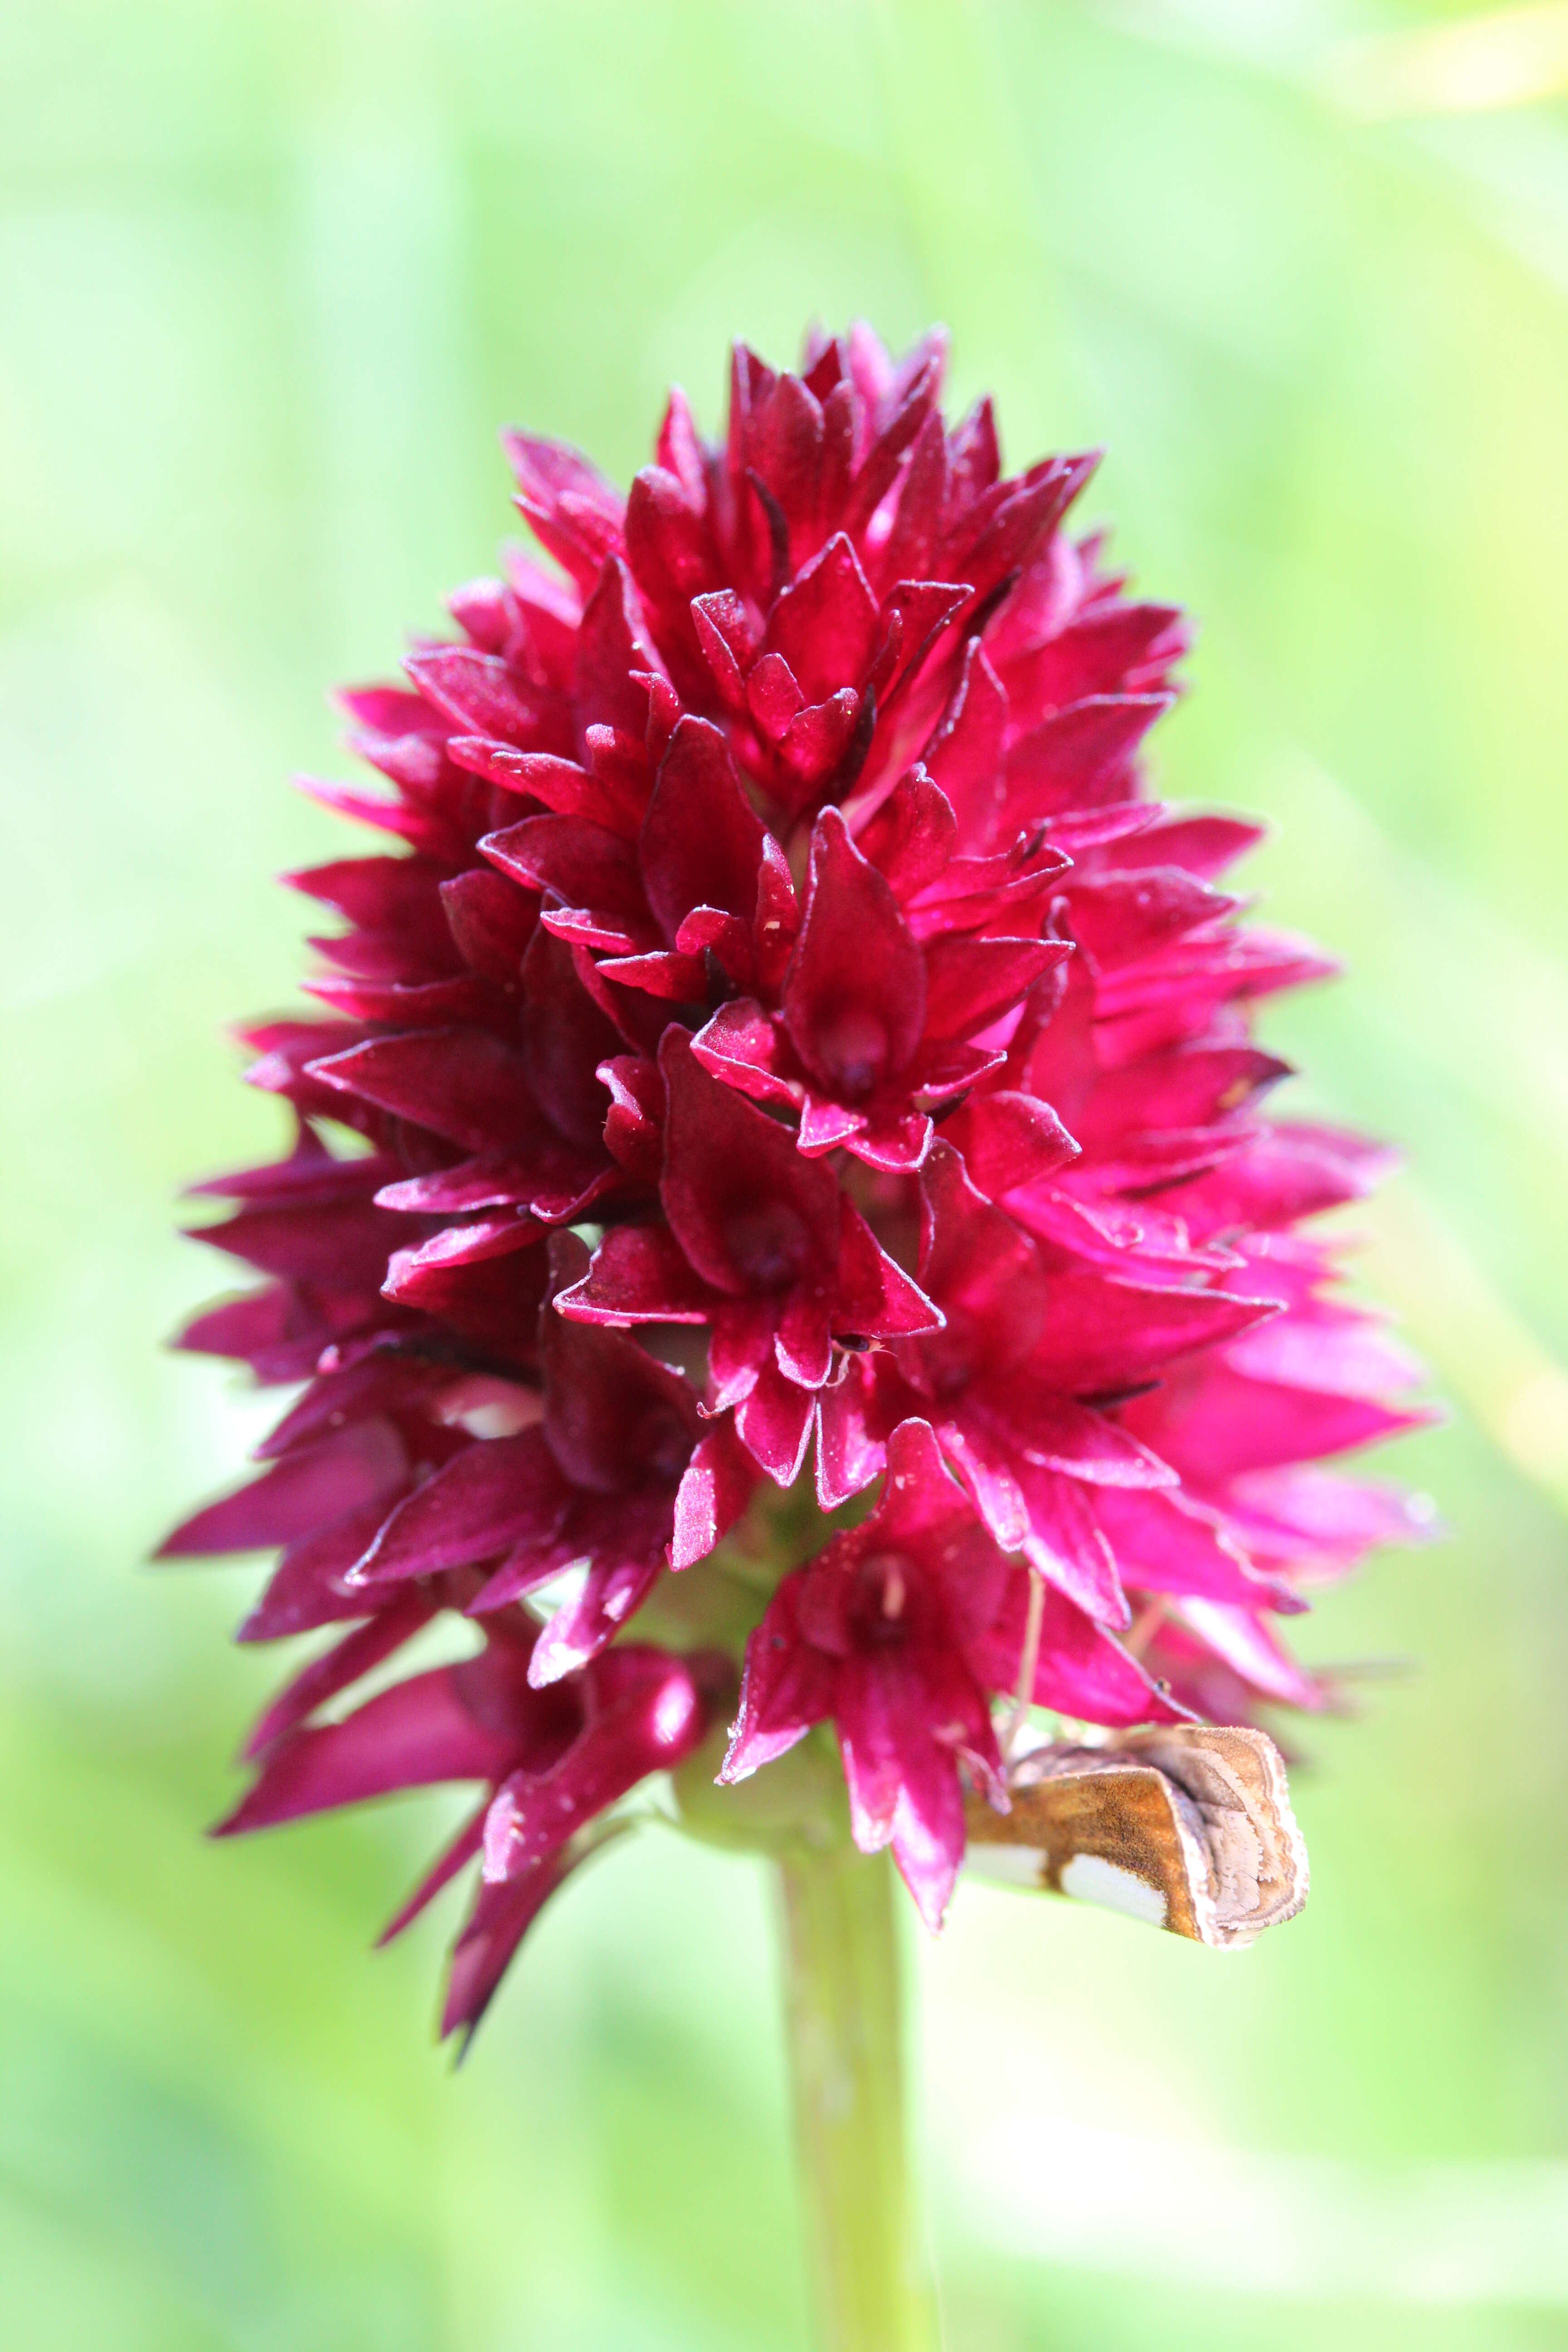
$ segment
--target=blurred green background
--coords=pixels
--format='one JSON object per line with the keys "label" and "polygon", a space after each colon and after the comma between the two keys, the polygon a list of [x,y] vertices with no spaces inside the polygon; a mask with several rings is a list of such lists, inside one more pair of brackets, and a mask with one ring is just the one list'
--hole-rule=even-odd
{"label": "blurred green background", "polygon": [[178,1182],[273,1147],[277,1107],[236,1084],[221,1024],[288,998],[307,918],[269,874],[348,845],[283,780],[337,760],[324,686],[383,672],[510,526],[495,426],[511,418],[578,440],[626,479],[673,375],[715,422],[730,334],[789,355],[808,315],[954,330],[958,394],[995,386],[1011,457],[1093,440],[1110,451],[1089,500],[1148,590],[1200,615],[1193,697],[1162,732],[1164,784],[1279,820],[1254,873],[1270,910],[1349,955],[1354,978],[1274,1015],[1269,1037],[1310,1067],[1294,1097],[1402,1139],[1413,1171],[1368,1217],[1366,1273],[1425,1349],[1455,1412],[1397,1465],[1438,1496],[1453,1540],[1383,1562],[1305,1625],[1310,1657],[1401,1659],[1356,1724],[1311,1728],[1298,1788],[1317,1887],[1304,1919],[1243,1956],[1211,1955],[1076,1907],[968,1888],[942,1947],[921,1953],[931,2214],[954,2352],[1166,2347],[1529,2348],[1568,2341],[1568,8],[1480,15],[1324,0],[783,1],[5,0],[0,15],[0,784],[5,808],[4,1560],[0,1593],[0,2338],[23,2352],[797,2352],[804,2343],[765,1880],[652,1830],[587,1874],[545,1919],[461,2075],[431,2044],[446,1909],[388,1956],[365,1951],[450,1807],[433,1800],[215,1850],[199,1834],[233,1792],[232,1749],[276,1661],[226,1646],[255,1571],[140,1569],[162,1528],[234,1474],[260,1416],[216,1369],[158,1354],[159,1337],[225,1276],[170,1233]]}

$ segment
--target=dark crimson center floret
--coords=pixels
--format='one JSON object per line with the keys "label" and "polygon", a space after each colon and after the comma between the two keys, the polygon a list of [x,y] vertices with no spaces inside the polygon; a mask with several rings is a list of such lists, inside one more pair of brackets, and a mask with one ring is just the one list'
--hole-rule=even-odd
{"label": "dark crimson center floret", "polygon": [[[447,2024],[474,2024],[531,1917],[647,1774],[681,1765],[739,1703],[724,1777],[742,1778],[832,1719],[861,1845],[890,1845],[928,1920],[940,1920],[963,1852],[963,1792],[1003,1793],[993,1713],[1024,1699],[1104,1726],[1326,1702],[1276,1631],[1309,1584],[1417,1523],[1403,1499],[1321,1463],[1410,1424],[1405,1358],[1336,1287],[1336,1255],[1303,1222],[1367,1190],[1382,1157],[1352,1136],[1260,1111],[1287,1066],[1251,1042],[1253,1003],[1330,968],[1302,942],[1242,921],[1219,880],[1258,836],[1246,821],[1151,799],[1142,752],[1187,639],[1175,609],[1131,598],[1098,535],[1068,527],[1095,460],[1057,457],[1005,475],[990,402],[946,422],[940,334],[895,362],[863,327],[811,341],[797,373],[736,350],[723,437],[705,442],[679,393],[626,498],[574,450],[517,432],[505,437],[521,510],[541,548],[450,599],[456,635],[416,645],[403,685],[350,691],[351,739],[390,791],[315,790],[395,845],[291,877],[341,920],[309,985],[324,1014],[255,1024],[253,1080],[291,1107],[289,1155],[202,1189],[232,1207],[205,1235],[264,1281],[195,1322],[183,1342],[300,1388],[249,1486],[195,1515],[170,1553],[281,1549],[245,1640],[340,1629],[266,1713],[237,1828],[436,1780],[474,1781],[476,1812],[395,1925],[476,1858],[485,1875],[455,1953]],[[742,1660],[735,1595],[756,1592],[777,1493],[809,1476],[816,1507],[871,1514],[761,1594]],[[342,1696],[438,1620],[473,1652],[342,1706]],[[678,1570],[689,1649],[641,1639],[658,1587]],[[744,1514],[743,1577],[704,1565]]]}
{"label": "dark crimson center floret", "polygon": [[861,1561],[856,1572],[855,1591],[847,1612],[858,1643],[870,1647],[896,1647],[910,1637],[911,1592],[918,1577],[912,1563],[897,1552],[876,1552]]}
{"label": "dark crimson center floret", "polygon": [[869,1093],[887,1072],[891,1052],[887,1025],[874,1012],[863,1006],[847,1005],[819,1021],[814,1043],[819,1073],[828,1077],[846,1099],[858,1102]]}
{"label": "dark crimson center floret", "polygon": [[747,1287],[764,1294],[785,1289],[796,1282],[816,1255],[812,1233],[805,1218],[790,1204],[776,1201],[740,1204],[721,1216],[721,1225],[731,1263],[744,1278]]}
{"label": "dark crimson center floret", "polygon": [[626,1455],[634,1477],[644,1477],[676,1486],[691,1451],[691,1433],[686,1420],[670,1409],[655,1407],[640,1414],[627,1424],[625,1434]]}

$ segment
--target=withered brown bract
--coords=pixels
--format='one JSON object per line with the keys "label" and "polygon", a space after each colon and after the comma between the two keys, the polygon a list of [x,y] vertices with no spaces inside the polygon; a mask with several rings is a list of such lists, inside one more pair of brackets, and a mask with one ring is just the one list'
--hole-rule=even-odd
{"label": "withered brown bract", "polygon": [[979,1873],[1108,1905],[1189,1938],[1221,1948],[1249,1944],[1263,1928],[1295,1915],[1306,1901],[1309,1882],[1307,1853],[1291,1810],[1283,1760],[1267,1735],[1246,1727],[1178,1726],[1130,1733],[1105,1748],[1047,1746],[1022,1757],[1009,1775],[1010,1812],[1000,1814],[974,1795],[965,1807],[973,1865]]}

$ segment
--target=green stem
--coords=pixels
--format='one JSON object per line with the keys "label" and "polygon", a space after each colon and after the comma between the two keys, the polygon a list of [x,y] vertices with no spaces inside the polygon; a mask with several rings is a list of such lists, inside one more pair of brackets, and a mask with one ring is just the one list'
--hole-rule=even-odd
{"label": "green stem", "polygon": [[846,1844],[815,1854],[800,1851],[780,1863],[785,1929],[787,2023],[802,2192],[822,2352],[937,2352],[939,2331],[911,2188],[906,2135],[901,1989],[891,1869],[885,1856],[868,1860]]}

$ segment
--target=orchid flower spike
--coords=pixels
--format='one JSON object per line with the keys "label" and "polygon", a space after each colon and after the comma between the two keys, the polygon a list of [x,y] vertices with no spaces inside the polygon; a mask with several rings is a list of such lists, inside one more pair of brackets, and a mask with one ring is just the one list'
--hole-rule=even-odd
{"label": "orchid flower spike", "polygon": [[[1280,1638],[1305,1590],[1421,1522],[1404,1496],[1322,1464],[1413,1425],[1410,1360],[1336,1286],[1336,1255],[1310,1221],[1367,1191],[1387,1156],[1352,1135],[1261,1110],[1288,1066],[1252,1040],[1253,1005],[1331,969],[1310,944],[1243,919],[1223,879],[1258,828],[1149,796],[1142,750],[1189,640],[1178,610],[1137,599],[1070,517],[1096,461],[1068,455],[1005,474],[990,402],[946,422],[941,333],[896,361],[864,326],[811,341],[795,374],[736,349],[724,437],[707,443],[679,391],[626,498],[571,448],[509,433],[518,504],[540,548],[451,596],[452,636],[418,644],[402,682],[346,692],[351,743],[390,789],[310,788],[389,844],[289,877],[342,926],[317,941],[316,1013],[250,1026],[251,1081],[289,1106],[295,1137],[282,1160],[195,1188],[232,1205],[200,1235],[263,1279],[193,1322],[181,1341],[292,1391],[255,1478],[170,1536],[167,1556],[280,1551],[242,1641],[331,1632],[264,1715],[232,1832],[439,1781],[472,1784],[472,1814],[387,1932],[471,1864],[478,1882],[452,1964],[445,2028],[472,2030],[539,1908],[661,1773],[684,1817],[746,1807],[789,1752],[837,1736],[844,1834],[892,1853],[925,1921],[939,1926],[964,1857],[966,1805],[1005,1807],[1018,1726],[1241,1725],[1333,1699]],[[450,1659],[388,1682],[388,1663],[441,1620]]]}

